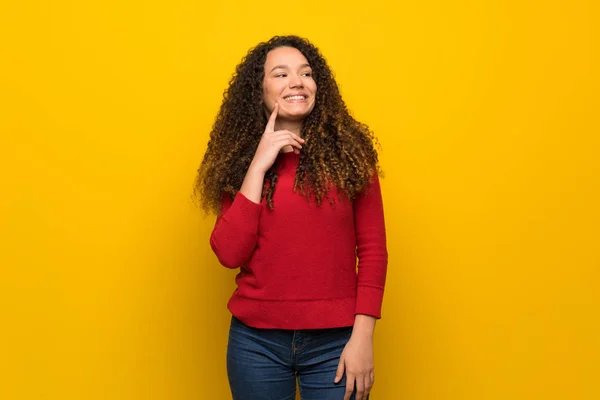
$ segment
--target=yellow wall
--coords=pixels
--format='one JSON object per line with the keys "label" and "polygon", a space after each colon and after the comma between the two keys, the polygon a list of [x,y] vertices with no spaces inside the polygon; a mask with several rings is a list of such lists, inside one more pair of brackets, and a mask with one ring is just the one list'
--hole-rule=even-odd
{"label": "yellow wall", "polygon": [[372,398],[417,400],[600,399],[600,369],[599,142],[600,125],[599,10],[597,0],[521,1],[292,2],[220,2],[206,6],[197,1],[57,1],[5,1],[0,8],[0,148],[1,152],[0,399],[229,399],[224,360],[229,314],[225,307],[236,274],[219,266],[207,243],[214,219],[204,217],[190,202],[192,182],[223,92],[236,64],[250,47],[274,34],[296,33],[310,38],[325,54],[356,117],[372,126],[382,141],[383,187],[389,238],[390,262],[383,316],[376,329],[376,381]]}

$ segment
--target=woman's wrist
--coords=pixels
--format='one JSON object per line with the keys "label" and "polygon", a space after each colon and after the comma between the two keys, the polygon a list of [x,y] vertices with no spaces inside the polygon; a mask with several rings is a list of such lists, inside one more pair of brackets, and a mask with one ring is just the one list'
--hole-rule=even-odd
{"label": "woman's wrist", "polygon": [[252,161],[251,164],[250,164],[246,174],[259,175],[263,175],[263,180],[266,173],[266,171],[264,171],[256,165],[254,161]]}
{"label": "woman's wrist", "polygon": [[356,314],[355,317],[355,322],[354,322],[352,335],[356,335],[372,339],[374,334],[376,318],[372,316],[363,314]]}

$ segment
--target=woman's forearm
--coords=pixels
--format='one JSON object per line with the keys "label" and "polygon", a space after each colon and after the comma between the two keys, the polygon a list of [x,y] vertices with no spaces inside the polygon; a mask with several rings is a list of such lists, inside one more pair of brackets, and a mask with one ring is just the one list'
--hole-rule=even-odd
{"label": "woman's forearm", "polygon": [[246,174],[240,190],[232,201],[225,194],[221,214],[217,219],[210,240],[211,247],[222,265],[232,269],[239,267],[248,261],[256,247],[258,226],[259,221],[264,173],[251,166]]}
{"label": "woman's forearm", "polygon": [[265,173],[257,169],[250,165],[249,169],[248,169],[241,187],[239,191],[250,200],[258,204],[261,202],[264,179]]}

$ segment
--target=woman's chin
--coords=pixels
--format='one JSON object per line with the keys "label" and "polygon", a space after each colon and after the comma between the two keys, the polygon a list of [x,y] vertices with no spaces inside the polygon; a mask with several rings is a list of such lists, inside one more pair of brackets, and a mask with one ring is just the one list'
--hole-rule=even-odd
{"label": "woman's chin", "polygon": [[305,118],[309,115],[312,110],[307,112],[308,111],[302,110],[304,111],[296,111],[280,110],[282,111],[278,113],[278,118],[287,119],[293,121],[303,120]]}

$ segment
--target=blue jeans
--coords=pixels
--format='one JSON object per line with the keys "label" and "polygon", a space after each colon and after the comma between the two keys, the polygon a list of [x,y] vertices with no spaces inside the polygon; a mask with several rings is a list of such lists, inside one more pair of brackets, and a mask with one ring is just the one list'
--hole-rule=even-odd
{"label": "blue jeans", "polygon": [[[338,384],[333,383],[341,354],[352,333],[352,327],[304,330],[262,329],[247,326],[234,316],[232,316],[227,349],[227,371],[233,400],[294,400],[296,392],[296,376],[302,400],[343,400],[346,387],[346,375]],[[355,400],[355,392],[350,399]]]}

